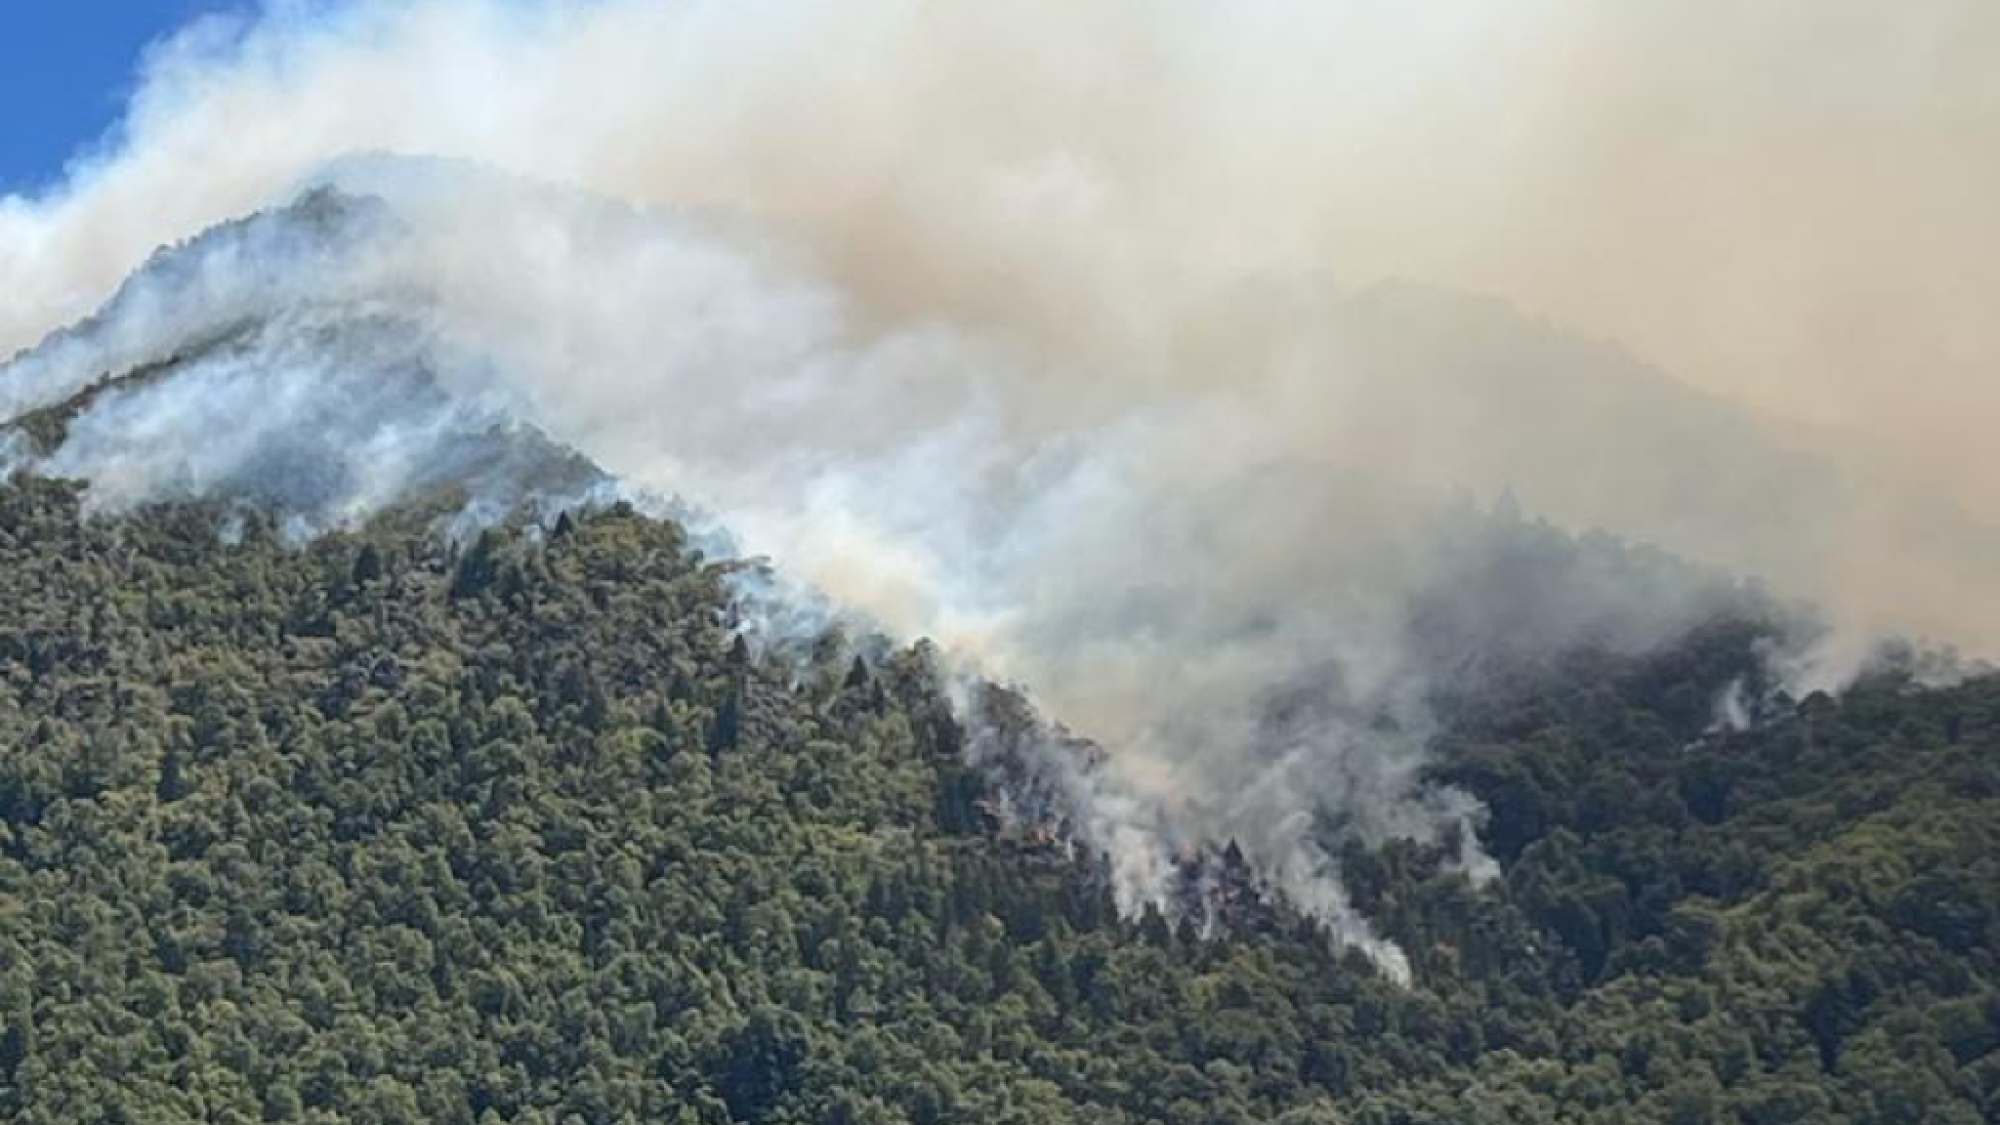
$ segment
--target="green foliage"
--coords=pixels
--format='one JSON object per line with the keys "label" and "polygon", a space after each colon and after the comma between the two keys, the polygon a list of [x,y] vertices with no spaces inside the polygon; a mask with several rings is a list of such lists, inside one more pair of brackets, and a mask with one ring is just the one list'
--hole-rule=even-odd
{"label": "green foliage", "polygon": [[795,663],[761,657],[734,638],[724,570],[687,551],[679,529],[618,509],[564,517],[548,537],[500,528],[455,551],[426,533],[421,512],[292,548],[264,518],[171,506],[108,522],[80,519],[74,485],[24,478],[0,488],[0,1117],[28,1122],[1064,1122],[1973,1122],[2000,1114],[2000,991],[1992,955],[2000,911],[2000,684],[1926,691],[1891,676],[1785,713],[1751,733],[1694,739],[1714,691],[1749,666],[1755,628],[1725,625],[1644,659],[1581,658],[1531,687],[1457,705],[1439,745],[1442,774],[1486,798],[1504,878],[1474,889],[1437,848],[1347,846],[1340,855],[1358,906],[1411,955],[1416,985],[1396,988],[1282,904],[1238,911],[1234,930],[1205,938],[1156,914],[1119,922],[1098,862],[1044,841],[993,836],[924,645],[861,662],[835,638]]}

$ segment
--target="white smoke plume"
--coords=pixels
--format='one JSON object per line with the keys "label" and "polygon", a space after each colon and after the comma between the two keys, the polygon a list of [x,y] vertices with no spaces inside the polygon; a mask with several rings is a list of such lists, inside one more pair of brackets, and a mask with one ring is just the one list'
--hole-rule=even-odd
{"label": "white smoke plume", "polygon": [[[105,388],[43,466],[94,478],[100,504],[231,488],[289,473],[309,523],[349,519],[441,479],[518,488],[525,461],[433,459],[499,427],[521,449],[547,434],[623,480],[721,512],[740,543],[903,636],[927,635],[1108,748],[1104,768],[1073,780],[1085,838],[1113,854],[1127,906],[1158,898],[1180,849],[1236,838],[1266,876],[1396,968],[1397,956],[1352,915],[1318,840],[1329,815],[1365,837],[1471,841],[1472,803],[1421,784],[1434,658],[1410,641],[1412,603],[1443,604],[1466,648],[1531,653],[1586,641],[1634,651],[1672,636],[1733,594],[1686,569],[1593,541],[1541,550],[1533,523],[1450,515],[1510,490],[1538,514],[1642,537],[1823,603],[1839,626],[1822,672],[1890,626],[1985,648],[2000,631],[2000,465],[1972,419],[2000,417],[1995,271],[2000,22],[1980,0],[1771,5],[1749,14],[1662,3],[1475,5],[1444,12],[1358,2],[687,3],[422,1],[271,11],[245,23],[210,21],[155,49],[124,125],[46,197],[0,202],[0,352],[89,314],[157,246],[328,182],[345,192],[156,262],[88,322],[0,371],[0,403],[11,416],[153,359],[198,352],[174,378]],[[1502,565],[1514,549],[1541,563],[1531,582]]]}

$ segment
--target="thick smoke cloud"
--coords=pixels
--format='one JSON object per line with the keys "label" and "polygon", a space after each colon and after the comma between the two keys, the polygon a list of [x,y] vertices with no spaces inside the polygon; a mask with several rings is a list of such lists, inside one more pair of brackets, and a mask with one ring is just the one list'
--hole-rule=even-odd
{"label": "thick smoke cloud", "polygon": [[[241,485],[310,425],[314,519],[340,519],[462,470],[427,459],[440,438],[529,423],[632,484],[680,494],[721,514],[741,543],[900,635],[925,635],[1109,748],[1101,770],[1061,771],[1086,840],[1113,853],[1128,906],[1159,897],[1184,849],[1235,838],[1274,882],[1396,965],[1347,907],[1319,842],[1329,817],[1364,836],[1459,841],[1477,874],[1471,802],[1420,783],[1436,657],[1411,638],[1411,605],[1445,605],[1466,647],[1527,654],[1585,641],[1639,651],[1738,595],[1723,582],[1593,540],[1535,553],[1534,581],[1498,564],[1540,534],[1532,524],[1478,512],[1505,490],[1558,521],[1640,536],[1826,604],[1848,650],[1893,625],[1981,647],[2000,632],[1989,576],[2000,559],[2000,464],[1946,427],[1994,406],[1994,216],[1975,201],[2000,192],[1990,8],[1946,0],[1886,9],[1841,2],[1696,17],[1680,5],[1513,5],[1444,16],[1370,4],[1104,3],[1074,5],[405,3],[203,26],[157,50],[123,131],[48,198],[0,202],[0,350],[88,313],[154,246],[324,182],[387,204],[341,203],[341,222],[252,224],[136,277],[97,320],[14,363],[0,383],[9,413],[54,401],[103,374],[199,345],[198,376],[103,393],[48,464],[100,479],[110,502]],[[271,378],[257,427],[217,447],[217,412],[234,411]],[[1528,319],[1519,308],[1622,341],[1685,383],[1619,349]],[[421,391],[364,390],[414,371]]]}
{"label": "thick smoke cloud", "polygon": [[[541,3],[398,0],[352,6],[280,5],[247,25],[212,19],[155,50],[124,125],[46,198],[0,200],[0,353],[84,314],[157,245],[281,198],[331,156],[368,149],[461,156],[639,203],[746,211],[808,249],[870,317],[967,321],[1003,328],[1015,343],[1147,371],[1147,383],[1215,387],[1285,355],[1212,315],[1216,293],[1246,280],[1291,284],[1320,273],[1353,287],[1392,277],[1493,295],[1594,337],[1614,339],[1683,380],[1750,410],[1767,444],[1808,454],[1809,488],[1775,487],[1726,463],[1681,485],[1672,470],[1731,450],[1705,431],[1645,428],[1635,452],[1583,475],[1524,456],[1495,465],[1533,508],[1570,523],[1615,525],[1814,595],[1860,629],[1913,628],[1976,646],[2000,631],[2000,609],[1984,586],[2000,557],[2000,474],[1987,430],[2000,411],[2000,254],[2000,145],[2000,11],[1982,0],[1793,0],[1751,8],[1546,0],[1423,11],[1363,2],[925,4],[915,0]],[[1128,382],[1096,380],[1046,397],[1059,415],[1101,417],[1126,408]],[[1591,427],[1593,379],[1544,419]]]}

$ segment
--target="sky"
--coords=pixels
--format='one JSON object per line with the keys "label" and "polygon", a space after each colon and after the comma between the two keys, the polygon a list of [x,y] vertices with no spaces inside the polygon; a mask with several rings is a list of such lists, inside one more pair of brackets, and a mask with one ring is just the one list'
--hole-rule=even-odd
{"label": "sky", "polygon": [[19,0],[0,13],[0,104],[10,107],[0,128],[0,194],[29,194],[57,179],[70,155],[94,143],[116,124],[132,85],[136,66],[146,45],[201,15],[243,9],[246,5],[225,0]]}

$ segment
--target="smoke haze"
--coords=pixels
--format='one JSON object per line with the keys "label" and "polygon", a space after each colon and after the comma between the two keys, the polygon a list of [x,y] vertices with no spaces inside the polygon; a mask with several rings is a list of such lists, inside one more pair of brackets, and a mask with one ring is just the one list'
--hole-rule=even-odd
{"label": "smoke haze", "polygon": [[[1543,549],[1536,583],[1489,563],[1541,532],[1488,506],[1503,493],[1564,526],[1609,528],[1821,603],[1836,627],[1818,674],[1832,675],[1882,630],[1911,630],[1985,653],[1999,634],[2000,419],[2000,143],[2000,11],[1980,0],[1709,6],[1540,2],[1434,11],[1368,3],[484,3],[443,1],[273,10],[248,24],[207,21],[154,50],[125,124],[46,198],[0,200],[0,354],[103,310],[0,371],[0,414],[56,403],[104,374],[191,351],[188,376],[100,394],[42,466],[93,478],[101,505],[270,482],[312,526],[354,518],[441,478],[503,491],[542,484],[525,462],[464,444],[495,431],[527,450],[546,433],[630,484],[684,496],[721,516],[741,544],[903,636],[927,635],[1111,750],[1101,774],[1066,778],[1089,841],[1113,854],[1127,906],[1157,898],[1181,849],[1236,837],[1267,876],[1396,968],[1346,905],[1314,827],[1331,810],[1365,837],[1470,841],[1477,808],[1420,782],[1433,665],[1410,639],[1410,605],[1445,591],[1468,646],[1529,653],[1586,641],[1638,652],[1741,595],[1711,573],[1591,540]],[[325,183],[340,190],[201,239],[118,285],[158,247]]]}

